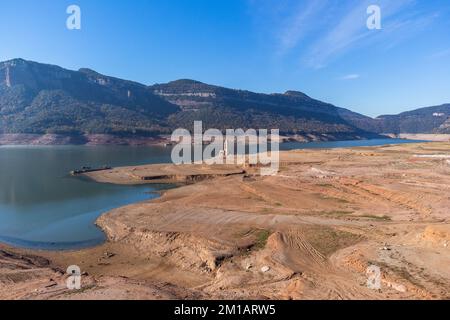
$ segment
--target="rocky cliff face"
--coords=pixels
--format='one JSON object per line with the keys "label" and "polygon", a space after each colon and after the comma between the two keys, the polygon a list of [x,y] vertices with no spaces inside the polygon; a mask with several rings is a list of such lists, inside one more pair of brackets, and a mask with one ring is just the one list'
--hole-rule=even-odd
{"label": "rocky cliff face", "polygon": [[438,133],[450,134],[450,117],[448,117],[446,121],[442,124],[441,124],[437,130]]}
{"label": "rocky cliff face", "polygon": [[183,111],[170,116],[169,122],[172,126],[179,125],[190,129],[194,120],[202,120],[206,126],[220,129],[233,128],[279,128],[282,133],[289,134],[334,134],[338,133],[360,135],[368,134],[366,130],[357,127],[348,120],[352,117],[369,121],[370,118],[311,98],[301,92],[289,91],[284,94],[263,94],[240,90],[235,90],[206,84],[192,80],[179,80],[164,84],[158,84],[150,87],[151,90],[171,103],[179,106]]}
{"label": "rocky cliff face", "polygon": [[170,132],[164,121],[168,115],[179,111],[178,107],[151,93],[145,85],[101,75],[87,69],[76,71],[67,70],[56,66],[41,64],[20,59],[0,63],[0,129],[1,133],[36,133],[40,134],[51,133],[70,134],[99,133],[122,134],[139,134],[144,135],[159,132]]}

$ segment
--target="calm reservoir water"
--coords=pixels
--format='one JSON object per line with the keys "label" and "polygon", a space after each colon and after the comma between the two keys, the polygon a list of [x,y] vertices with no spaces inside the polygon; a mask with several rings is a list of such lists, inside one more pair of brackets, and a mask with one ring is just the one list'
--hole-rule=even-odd
{"label": "calm reservoir water", "polygon": [[[45,147],[23,146],[0,146],[0,242],[21,247],[41,249],[75,249],[92,246],[102,243],[105,239],[103,232],[93,224],[103,212],[132,203],[157,197],[156,191],[168,187],[161,185],[133,186],[123,186],[96,183],[82,178],[72,177],[68,174],[71,170],[85,166],[95,167],[104,165],[117,166],[170,162],[170,148],[155,147],[105,146],[100,147],[76,146],[51,146]],[[387,139],[381,140],[324,142],[303,144],[299,143],[286,143],[281,146],[282,150],[313,148],[327,148],[381,145],[395,143],[409,143],[404,140]]]}
{"label": "calm reservoir water", "polygon": [[71,170],[85,166],[95,167],[104,165],[119,166],[166,162],[170,161],[170,149],[157,147],[129,147],[121,146],[89,147],[85,146],[13,147],[0,147],[0,242],[22,247],[45,249],[66,249],[88,247],[104,242],[105,237],[102,231],[94,225],[94,221],[103,213],[111,209],[135,202],[151,199],[157,196],[154,192],[163,187],[155,185],[139,186],[124,186],[96,183],[84,178],[72,177],[68,174]]}
{"label": "calm reservoir water", "polygon": [[308,149],[339,148],[359,147],[370,146],[379,146],[391,144],[398,144],[413,143],[428,142],[426,141],[418,141],[399,139],[372,139],[370,140],[357,140],[337,141],[317,142],[305,143],[295,142],[291,142],[280,145],[280,150]]}

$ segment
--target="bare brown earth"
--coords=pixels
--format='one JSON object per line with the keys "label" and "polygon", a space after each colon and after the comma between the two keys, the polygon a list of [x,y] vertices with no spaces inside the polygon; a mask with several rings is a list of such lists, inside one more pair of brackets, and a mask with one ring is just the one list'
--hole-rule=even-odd
{"label": "bare brown earth", "polygon": [[129,185],[137,184],[160,183],[189,183],[201,181],[206,179],[210,179],[235,175],[242,175],[247,172],[242,166],[228,165],[202,165],[196,164],[179,166],[171,164],[157,164],[153,165],[148,165],[129,167],[122,167],[109,170],[103,170],[86,173],[84,175],[93,179],[98,182]]}
{"label": "bare brown earth", "polygon": [[[450,299],[450,293],[450,178],[450,142],[393,146],[324,150],[304,150],[281,153],[280,173],[276,176],[264,177],[236,172],[240,168],[217,168],[152,166],[121,168],[90,175],[103,182],[126,183],[142,183],[142,176],[157,176],[163,172],[168,176],[184,177],[208,171],[208,179],[190,179],[191,183],[164,193],[161,198],[116,209],[99,218],[98,225],[107,233],[109,241],[99,247],[73,252],[32,252],[0,247],[0,297],[19,299],[263,299]],[[84,271],[82,290],[66,290],[64,270],[74,263]],[[366,268],[372,264],[380,267],[382,272],[382,286],[380,290],[372,290],[366,287]]]}

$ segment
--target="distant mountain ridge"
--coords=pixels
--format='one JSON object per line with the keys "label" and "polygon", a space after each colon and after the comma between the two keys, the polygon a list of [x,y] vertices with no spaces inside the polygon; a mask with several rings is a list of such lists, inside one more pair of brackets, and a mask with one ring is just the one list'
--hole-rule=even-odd
{"label": "distant mountain ridge", "polygon": [[[313,139],[348,139],[376,137],[378,133],[395,133],[414,127],[413,121],[421,120],[419,130],[435,131],[440,130],[448,130],[448,119],[450,115],[450,105],[434,107],[426,111],[395,116],[385,116],[375,119],[314,99],[301,92],[295,91],[288,91],[283,94],[264,94],[225,88],[187,79],[176,80],[165,84],[146,85],[103,75],[86,68],[76,71],[68,70],[57,66],[17,59],[0,63],[0,134],[55,134],[66,135],[107,134],[121,136],[151,136],[170,133],[175,129],[181,127],[190,129],[195,120],[202,120],[205,128],[225,129],[230,128],[279,128],[282,134],[297,134]],[[429,117],[430,112],[443,115]]]}
{"label": "distant mountain ridge", "polygon": [[443,104],[443,105],[421,108],[396,115],[382,115],[374,120],[381,122],[383,132],[396,133],[421,133],[450,134],[450,104]]}
{"label": "distant mountain ridge", "polygon": [[41,64],[20,59],[0,63],[0,130],[4,133],[56,133],[65,134],[88,133],[115,133],[119,134],[134,133],[140,133],[144,134],[161,130],[164,125],[164,120],[169,114],[179,111],[178,107],[151,93],[145,85],[102,75],[88,69],[81,69],[77,71],[67,70],[57,66]]}
{"label": "distant mountain ridge", "polygon": [[365,134],[365,130],[357,128],[346,120],[352,117],[363,119],[369,119],[364,116],[311,98],[301,92],[289,91],[284,94],[264,94],[241,90],[236,90],[205,84],[197,81],[184,79],[162,84],[157,84],[149,87],[154,94],[161,96],[171,103],[180,107],[183,111],[169,116],[169,125],[174,126],[191,127],[194,120],[202,120],[206,127],[210,127],[222,129],[238,127],[243,128],[279,128],[283,133],[312,134]]}

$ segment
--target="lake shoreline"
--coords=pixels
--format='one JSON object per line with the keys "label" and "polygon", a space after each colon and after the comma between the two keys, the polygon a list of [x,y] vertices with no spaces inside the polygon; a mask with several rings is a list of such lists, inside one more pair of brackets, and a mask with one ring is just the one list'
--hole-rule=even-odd
{"label": "lake shoreline", "polygon": [[[174,185],[181,186],[207,180],[234,175],[244,175],[251,176],[258,173],[258,168],[254,167],[229,165],[225,166],[221,165],[212,166],[208,165],[189,165],[179,166],[169,163],[161,164],[130,166],[126,167],[121,165],[108,169],[81,174],[77,175],[78,180],[96,183],[111,185],[135,186],[166,185]],[[71,237],[70,243],[56,237],[47,236],[48,240],[44,242],[39,238],[23,240],[21,234],[9,236],[5,235],[3,243],[7,243],[16,247],[34,249],[42,249],[50,251],[82,249],[103,243],[103,238],[104,232],[99,227],[99,231],[102,235],[101,240],[88,237],[78,239]],[[390,140],[365,140],[333,142],[301,143],[287,143],[282,147],[291,150],[285,146],[290,146],[299,150],[304,147],[327,149],[327,147],[334,146],[333,148],[345,148],[352,144],[356,147],[367,142],[367,146],[398,142],[393,139]],[[95,225],[95,220],[103,213],[116,208],[121,207],[127,204],[116,203],[112,208],[107,204],[108,209],[103,209],[96,216],[90,225]],[[66,147],[57,148],[59,154],[64,154],[68,155],[72,154],[72,149],[66,149]],[[33,147],[34,152],[44,153],[47,154],[47,147],[43,149]],[[12,150],[18,150],[23,153],[26,149],[12,147]],[[129,203],[130,204],[147,200],[142,198]],[[116,152],[122,153],[125,151],[120,148]],[[58,178],[53,181],[59,183],[60,179]],[[93,152],[83,148],[84,152]],[[86,225],[86,230],[91,227]],[[89,162],[81,162],[85,164],[89,164]],[[77,188],[82,188],[81,184]],[[399,143],[408,143],[404,141]],[[165,154],[170,151],[164,151]]]}
{"label": "lake shoreline", "polygon": [[[9,248],[0,244],[0,265],[18,265],[11,272],[20,272],[20,265],[27,264],[34,281],[12,283],[0,291],[0,298],[11,297],[50,299],[62,298],[125,299],[338,299],[443,299],[450,289],[428,279],[436,272],[448,283],[448,245],[450,241],[450,219],[446,199],[450,198],[445,160],[426,156],[448,152],[450,144],[426,143],[338,149],[281,152],[282,167],[279,176],[265,177],[239,175],[219,176],[168,190],[159,198],[115,209],[99,217],[96,223],[107,233],[108,241],[97,247],[67,252],[47,252]],[[384,288],[376,293],[360,285],[368,263],[382,264],[387,258],[392,269],[414,266],[423,270],[411,277],[385,269]],[[85,272],[82,291],[70,293],[65,287],[65,267],[76,264]],[[391,257],[390,251],[398,254]]]}
{"label": "lake shoreline", "polygon": [[[95,146],[113,146],[117,145],[128,146],[169,146],[173,144],[170,140],[170,135],[159,135],[147,136],[125,135],[103,134],[78,134],[74,135],[64,134],[0,134],[0,146],[21,146],[25,145],[36,146],[78,145]],[[366,133],[349,134],[345,133],[337,133],[333,134],[300,134],[284,135],[280,136],[280,142],[302,142],[306,143],[311,142],[330,141],[353,140],[366,140],[384,138],[391,138],[387,135],[382,135]]]}
{"label": "lake shoreline", "polygon": [[122,135],[100,134],[67,135],[61,134],[0,134],[0,146],[5,145],[12,146],[16,145],[45,146],[71,145],[82,146],[106,146],[111,145],[115,146],[119,145],[128,146],[164,146],[169,142],[167,138],[162,136],[135,136],[131,135],[127,136]]}
{"label": "lake shoreline", "polygon": [[436,142],[450,142],[450,134],[419,134],[404,133],[400,134],[387,134],[392,138],[396,138],[410,140],[424,140]]}

